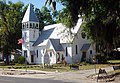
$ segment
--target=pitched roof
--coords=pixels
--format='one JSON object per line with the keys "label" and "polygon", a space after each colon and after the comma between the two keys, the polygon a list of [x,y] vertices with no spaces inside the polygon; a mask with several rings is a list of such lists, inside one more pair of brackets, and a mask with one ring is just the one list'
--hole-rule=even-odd
{"label": "pitched roof", "polygon": [[50,36],[54,29],[55,28],[52,28],[41,32],[41,34],[34,44],[32,45],[35,46],[36,46],[40,44],[41,43],[47,44],[46,43],[48,42],[44,43],[44,40],[47,40]]}
{"label": "pitched roof", "polygon": [[87,51],[90,47],[91,44],[83,44],[83,47],[82,45],[81,51]]}
{"label": "pitched roof", "polygon": [[[41,34],[33,45],[34,46],[38,46],[39,44],[44,45],[48,44],[47,43],[46,39],[47,40],[48,40],[53,32],[55,28],[55,26],[59,25],[58,24],[55,24],[51,25],[45,26],[43,31],[41,31]],[[54,37],[55,39],[55,34]]]}
{"label": "pitched roof", "polygon": [[39,22],[38,18],[37,18],[35,13],[34,12],[32,5],[33,4],[29,4],[28,8],[27,8],[26,12],[22,21],[22,23],[30,21],[35,22]]}
{"label": "pitched roof", "polygon": [[[67,39],[68,41],[68,39],[66,35],[68,35],[67,28],[63,25],[60,23],[58,24],[54,24],[46,26],[44,28],[41,34],[38,38],[37,41],[32,45],[35,46],[39,46],[46,45],[49,38],[50,39],[60,39],[60,43],[68,43]],[[79,19],[77,24],[74,28],[73,30],[72,28],[72,33],[76,34],[78,31],[82,22],[81,23],[81,19]],[[63,32],[64,30],[64,34]]]}
{"label": "pitched roof", "polygon": [[56,52],[57,51],[64,51],[64,50],[61,44],[60,43],[60,39],[50,39],[51,42]]}

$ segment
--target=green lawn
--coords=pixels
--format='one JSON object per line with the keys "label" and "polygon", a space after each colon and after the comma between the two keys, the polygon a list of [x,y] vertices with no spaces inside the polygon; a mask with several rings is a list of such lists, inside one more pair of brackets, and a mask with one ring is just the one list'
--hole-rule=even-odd
{"label": "green lawn", "polygon": [[98,68],[96,69],[101,68],[102,68],[110,66],[109,64],[87,64],[89,65],[84,65],[80,66],[80,70],[84,70]]}
{"label": "green lawn", "polygon": [[[75,70],[71,70],[70,67],[71,64],[67,64],[65,67],[64,64],[56,64],[51,67],[44,66],[46,67],[43,69],[42,65],[27,65],[27,69],[30,70],[37,70],[50,71],[61,71],[59,72],[68,71],[77,71]],[[110,67],[111,66],[115,64],[110,64],[111,63],[118,63],[116,64],[120,63],[120,60],[109,60],[109,62],[108,60],[109,64],[92,64],[86,63],[82,63],[78,64],[79,68],[79,70],[84,70],[98,68]],[[9,69],[13,68],[18,69],[26,69],[26,66],[24,65],[16,64],[18,65],[14,65],[10,66],[12,65],[6,66],[0,66],[0,68],[4,68],[3,67],[6,69],[10,68]]]}
{"label": "green lawn", "polygon": [[[56,64],[58,65],[53,65],[53,67],[49,68],[50,67],[45,67],[44,69],[41,67],[33,68],[35,67],[31,68],[27,68],[30,69],[40,70],[47,71],[57,71],[61,72],[68,71],[78,71],[76,70],[72,70],[70,69],[70,65],[67,65],[65,66],[61,64]],[[94,69],[95,67],[98,68],[102,68],[110,66],[111,65],[105,64],[95,64],[97,65],[92,64],[89,64],[85,65],[79,65],[79,70],[83,70]]]}
{"label": "green lawn", "polygon": [[120,60],[109,60],[106,62],[117,64],[119,63],[120,65]]}
{"label": "green lawn", "polygon": [[[27,69],[30,70],[37,70],[50,71],[61,71],[59,72],[67,71],[75,71],[77,70],[72,70],[70,69],[70,65],[68,63],[65,67],[63,64],[56,64],[58,65],[54,65],[51,67],[44,66],[46,67],[43,69],[42,65],[27,65]],[[110,65],[102,64],[95,64],[97,65],[91,64],[84,64],[86,65],[82,64],[84,65],[79,65],[79,69],[81,70],[94,69],[96,65],[96,68],[101,68],[109,66]],[[24,65],[18,65],[20,66],[12,65],[13,66],[10,65],[8,66],[0,66],[0,68],[4,68],[3,67],[6,69],[13,69],[11,68],[20,69],[26,69],[26,66]]]}

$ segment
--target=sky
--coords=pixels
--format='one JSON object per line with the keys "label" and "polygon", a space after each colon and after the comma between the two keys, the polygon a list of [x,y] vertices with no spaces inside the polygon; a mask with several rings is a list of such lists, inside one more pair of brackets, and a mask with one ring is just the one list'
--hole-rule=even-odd
{"label": "sky", "polygon": [[[43,6],[44,6],[46,0],[9,0],[10,1],[12,1],[14,3],[20,1],[21,1],[25,4],[23,5],[26,5],[30,3],[32,3],[33,4],[35,8],[37,8],[41,9],[42,7]],[[62,5],[61,5],[57,3],[56,8],[58,10],[62,9]],[[7,3],[8,1],[8,0],[6,0]]]}

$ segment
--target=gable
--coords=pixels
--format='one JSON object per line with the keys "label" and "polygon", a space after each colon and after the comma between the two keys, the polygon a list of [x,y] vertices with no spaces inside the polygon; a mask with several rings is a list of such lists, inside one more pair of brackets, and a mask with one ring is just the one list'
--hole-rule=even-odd
{"label": "gable", "polygon": [[46,30],[41,32],[41,34],[34,44],[32,45],[35,46],[36,46],[40,44],[41,43],[42,43],[49,38],[52,33],[54,29],[55,28],[50,28],[52,29]]}
{"label": "gable", "polygon": [[50,39],[51,44],[52,44],[54,49],[56,50],[54,51],[64,51],[64,50],[61,44],[60,43],[60,39]]}
{"label": "gable", "polygon": [[72,34],[71,38],[69,32],[68,34],[69,31],[70,30],[61,24],[62,23],[50,25],[44,27],[43,31],[42,31],[40,36],[39,37],[33,45],[34,46],[42,45],[46,45],[48,39],[60,39],[60,43],[72,43],[68,41],[71,40],[73,40],[75,36],[76,33],[78,33],[80,26],[82,22],[81,18],[80,20],[79,18],[77,25],[73,28],[72,29],[71,28]]}

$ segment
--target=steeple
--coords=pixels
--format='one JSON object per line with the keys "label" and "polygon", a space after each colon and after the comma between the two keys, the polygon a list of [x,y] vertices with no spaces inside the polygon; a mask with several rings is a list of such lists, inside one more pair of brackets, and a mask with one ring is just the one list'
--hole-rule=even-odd
{"label": "steeple", "polygon": [[22,21],[22,23],[29,22],[39,22],[35,14],[33,9],[32,4],[29,4],[29,5],[26,12]]}
{"label": "steeple", "polygon": [[35,13],[34,12],[32,5],[33,4],[29,4],[28,8],[27,8],[26,12],[22,21],[22,37],[24,41],[23,46],[22,44],[23,55],[26,56],[27,56],[26,59],[28,63],[33,63],[34,61],[33,62],[34,58],[35,57],[30,56],[34,54],[30,54],[32,53],[30,52],[35,50],[33,46],[32,46],[37,39],[38,39],[39,35],[39,22]]}

